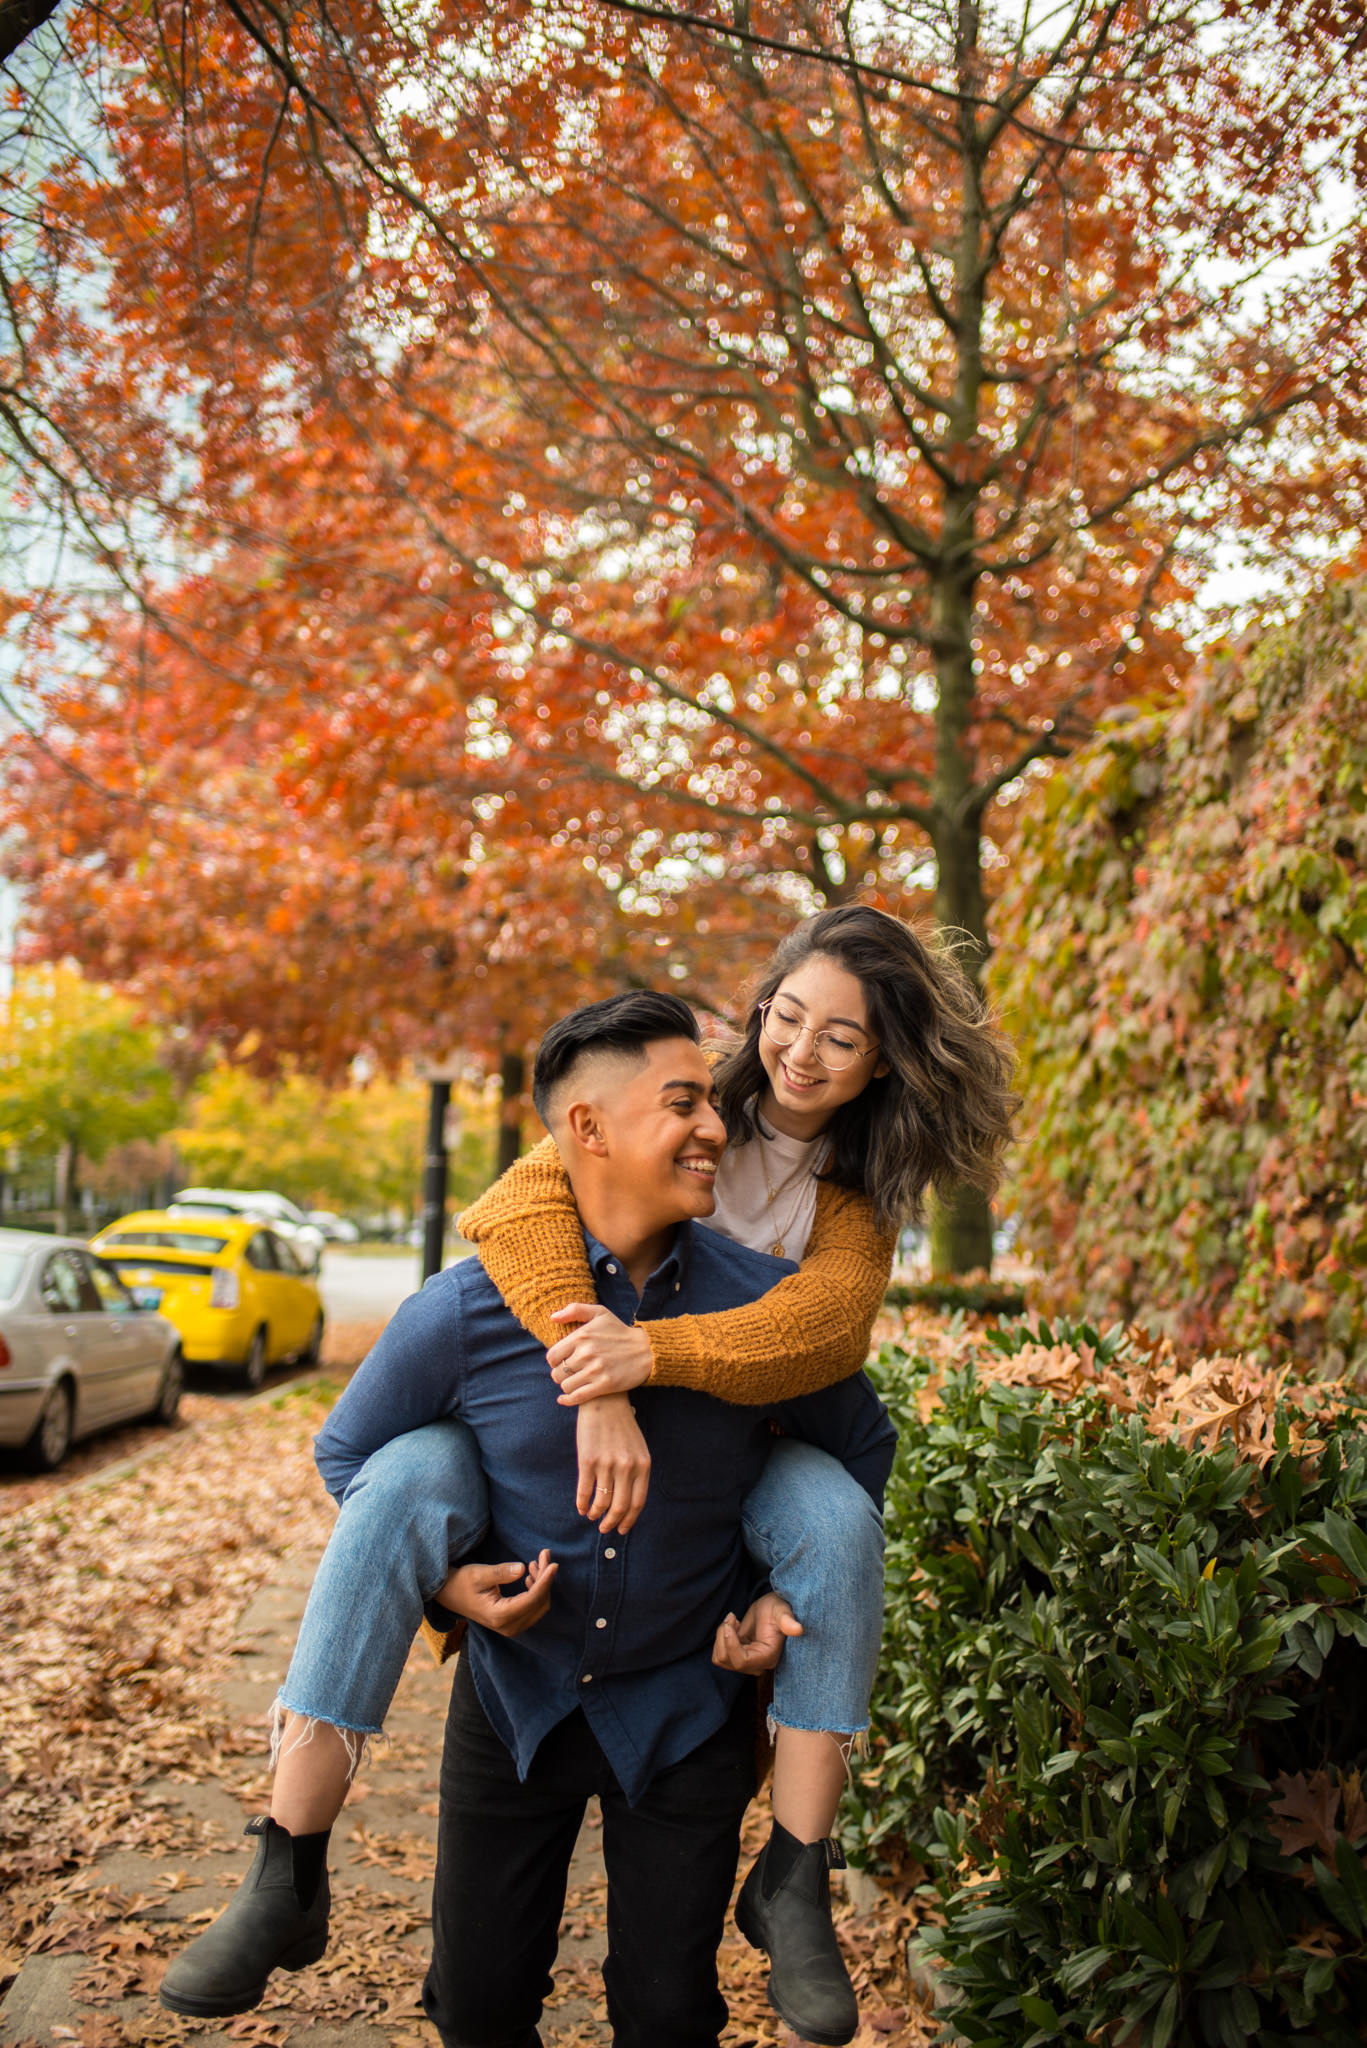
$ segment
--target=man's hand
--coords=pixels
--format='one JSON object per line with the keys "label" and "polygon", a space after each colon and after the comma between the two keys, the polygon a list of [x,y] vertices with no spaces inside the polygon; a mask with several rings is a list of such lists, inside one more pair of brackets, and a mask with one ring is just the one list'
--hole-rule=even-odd
{"label": "man's hand", "polygon": [[602,1533],[627,1533],[639,1517],[647,1498],[651,1460],[649,1450],[626,1395],[608,1395],[579,1407],[576,1422],[578,1463],[577,1510],[598,1524]]}
{"label": "man's hand", "polygon": [[548,1351],[547,1358],[553,1377],[561,1389],[560,1405],[577,1405],[611,1394],[625,1394],[649,1378],[654,1362],[649,1338],[639,1326],[625,1324],[600,1304],[570,1303],[552,1315],[553,1322],[580,1324]]}
{"label": "man's hand", "polygon": [[773,1669],[778,1665],[786,1639],[802,1635],[803,1630],[784,1597],[770,1590],[755,1601],[739,1621],[734,1614],[728,1615],[716,1632],[712,1661],[716,1666],[750,1676]]}
{"label": "man's hand", "polygon": [[[451,1572],[435,1597],[442,1607],[505,1637],[516,1637],[531,1627],[547,1612],[558,1564],[551,1561],[549,1550],[543,1549],[536,1560],[527,1566],[514,1562],[497,1565],[471,1564],[459,1567]],[[523,1580],[525,1568],[525,1590],[506,1597],[499,1589]]]}

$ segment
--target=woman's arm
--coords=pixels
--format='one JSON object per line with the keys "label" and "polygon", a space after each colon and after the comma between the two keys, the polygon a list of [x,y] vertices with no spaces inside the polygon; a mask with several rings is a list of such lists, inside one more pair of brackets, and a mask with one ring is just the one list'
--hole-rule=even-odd
{"label": "woman's arm", "polygon": [[800,1268],[750,1305],[706,1315],[690,1315],[642,1323],[656,1357],[650,1383],[692,1387],[738,1405],[766,1405],[816,1391],[857,1373],[867,1360],[873,1324],[888,1285],[897,1234],[877,1229],[869,1200],[863,1195],[820,1182],[813,1230]]}
{"label": "woman's arm", "polygon": [[548,1348],[565,1336],[564,1329],[550,1320],[552,1313],[570,1301],[593,1302],[595,1285],[589,1267],[581,1223],[567,1175],[554,1140],[548,1137],[515,1163],[456,1221],[462,1235],[477,1245],[483,1267],[515,1317]]}
{"label": "woman's arm", "polygon": [[[688,1386],[740,1405],[764,1405],[815,1391],[859,1371],[867,1356],[872,1325],[886,1291],[896,1234],[877,1230],[867,1197],[823,1183],[819,1185],[815,1221],[802,1267],[753,1304],[704,1316],[684,1316],[645,1322],[637,1327],[649,1338],[654,1361],[649,1383]],[[486,1270],[516,1317],[549,1347],[562,1343],[561,1362],[574,1361],[567,1379],[573,1405],[607,1391],[622,1391],[616,1382],[586,1386],[579,1376],[591,1363],[594,1334],[592,1321],[570,1335],[549,1318],[567,1303],[592,1303],[594,1296],[573,1196],[553,1141],[547,1140],[508,1171],[460,1220],[461,1231],[477,1244]]]}

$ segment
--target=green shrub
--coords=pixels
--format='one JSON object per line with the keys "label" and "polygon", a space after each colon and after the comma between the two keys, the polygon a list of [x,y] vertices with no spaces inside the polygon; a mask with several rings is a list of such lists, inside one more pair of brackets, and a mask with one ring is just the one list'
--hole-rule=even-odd
{"label": "green shrub", "polygon": [[[953,1995],[952,2026],[982,2048],[1093,2041],[1129,2048],[1358,2043],[1367,2031],[1367,1817],[1356,1776],[1367,1747],[1367,1441],[1351,1415],[1263,1383],[1269,1455],[1261,1466],[1211,1420],[1210,1390],[1234,1386],[1211,1372],[1197,1423],[1181,1426],[1187,1382],[1170,1366],[1164,1416],[1116,1413],[1128,1373],[1151,1390],[1162,1376],[1118,1334],[997,1332],[1007,1374],[1073,1345],[1093,1383],[1063,1399],[1039,1385],[1006,1383],[980,1362],[945,1382],[927,1419],[917,1404],[930,1368],[888,1345],[874,1369],[902,1432],[888,1503],[888,1615],[871,1766],[850,1802],[847,1843],[858,1861],[912,1853],[937,1870],[942,1925],[925,1938]],[[1227,1398],[1247,1444],[1258,1441],[1248,1374]]]}

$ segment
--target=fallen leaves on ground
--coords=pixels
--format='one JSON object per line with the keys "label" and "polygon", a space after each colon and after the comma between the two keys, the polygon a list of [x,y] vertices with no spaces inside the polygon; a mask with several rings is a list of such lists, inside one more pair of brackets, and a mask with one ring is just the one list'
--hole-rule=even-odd
{"label": "fallen leaves on ground", "polygon": [[219,1694],[236,1617],[288,1549],[324,1544],[333,1516],[313,1469],[308,1442],[329,1405],[315,1385],[263,1406],[235,1409],[209,1428],[189,1430],[162,1455],[101,1486],[63,1489],[0,1520],[0,1582],[6,1619],[6,1713],[0,1745],[0,1773],[8,1782],[0,1825],[0,1946],[5,1976],[49,1933],[52,1913],[96,1931],[109,1907],[81,1897],[97,1859],[119,1849],[183,1855],[190,1844],[174,1790],[177,1779],[210,1778],[236,1790],[246,1754],[256,1768],[259,1738],[233,1728]]}
{"label": "fallen leaves on ground", "polygon": [[[134,1420],[77,1443],[55,1474],[25,1477],[15,1452],[0,1452],[0,1517],[51,1498],[54,1493],[151,1453],[169,1448],[183,1433],[219,1423],[232,1415],[244,1399],[227,1377],[217,1383],[211,1367],[190,1367],[192,1382],[182,1397],[176,1422],[172,1425]],[[325,1373],[348,1376],[365,1356],[385,1326],[381,1319],[355,1319],[327,1325],[320,1367]],[[269,1398],[301,1376],[297,1368],[281,1368],[268,1380],[265,1395],[249,1398]]]}
{"label": "fallen leaves on ground", "polygon": [[[334,1517],[313,1468],[309,1444],[335,1392],[309,1382],[255,1403],[187,1401],[187,1428],[161,1437],[160,1453],[93,1485],[58,1476],[0,1513],[0,1602],[6,1617],[6,1707],[0,1754],[0,1990],[32,1954],[74,1959],[74,2024],[52,2029],[62,2048],[182,2048],[188,2033],[222,2032],[243,2048],[283,2048],[312,2029],[361,2022],[382,2030],[387,2048],[432,2048],[433,2034],[420,2009],[433,1845],[427,1836],[367,1823],[365,1803],[351,1821],[351,1858],[369,1877],[335,1887],[334,1936],[324,1962],[294,1976],[277,1975],[263,2007],[225,2023],[176,2020],[155,2001],[160,1977],[188,1931],[215,1916],[237,1875],[225,1879],[210,1908],[169,1920],[168,1902],[205,1881],[192,1870],[196,1857],[233,1844],[223,1826],[188,1814],[182,1789],[216,1782],[239,1803],[264,1789],[262,1731],[233,1717],[222,1698],[232,1674],[236,1620],[289,1554],[321,1551]],[[936,2032],[908,1983],[905,1945],[915,1923],[910,1905],[890,1893],[866,1916],[842,1900],[836,1910],[865,2018],[855,2048],[925,2048]],[[567,1895],[560,1966],[543,2033],[554,2048],[606,2048],[599,1968],[606,1890],[600,1874]],[[794,2048],[764,1995],[767,1964],[729,1926],[720,1965],[731,2016],[726,2048]],[[441,1729],[425,1743],[400,1735],[366,1772],[401,1774],[414,1817],[430,1814]],[[101,1862],[128,1850],[152,1861],[156,1877],[132,1893],[101,1879]],[[751,1810],[739,1880],[768,1830],[764,1803]]]}

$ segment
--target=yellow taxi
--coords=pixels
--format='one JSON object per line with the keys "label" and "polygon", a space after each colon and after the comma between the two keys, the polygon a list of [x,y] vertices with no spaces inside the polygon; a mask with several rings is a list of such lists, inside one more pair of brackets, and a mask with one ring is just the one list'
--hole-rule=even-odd
{"label": "yellow taxi", "polygon": [[92,1246],[144,1300],[152,1289],[160,1293],[159,1311],[178,1331],[185,1362],[230,1368],[245,1387],[260,1387],[268,1367],[285,1360],[316,1364],[321,1348],[325,1316],[320,1295],[287,1241],[264,1222],[250,1217],[196,1217],[164,1211],[141,1211],[117,1219],[92,1239]]}

